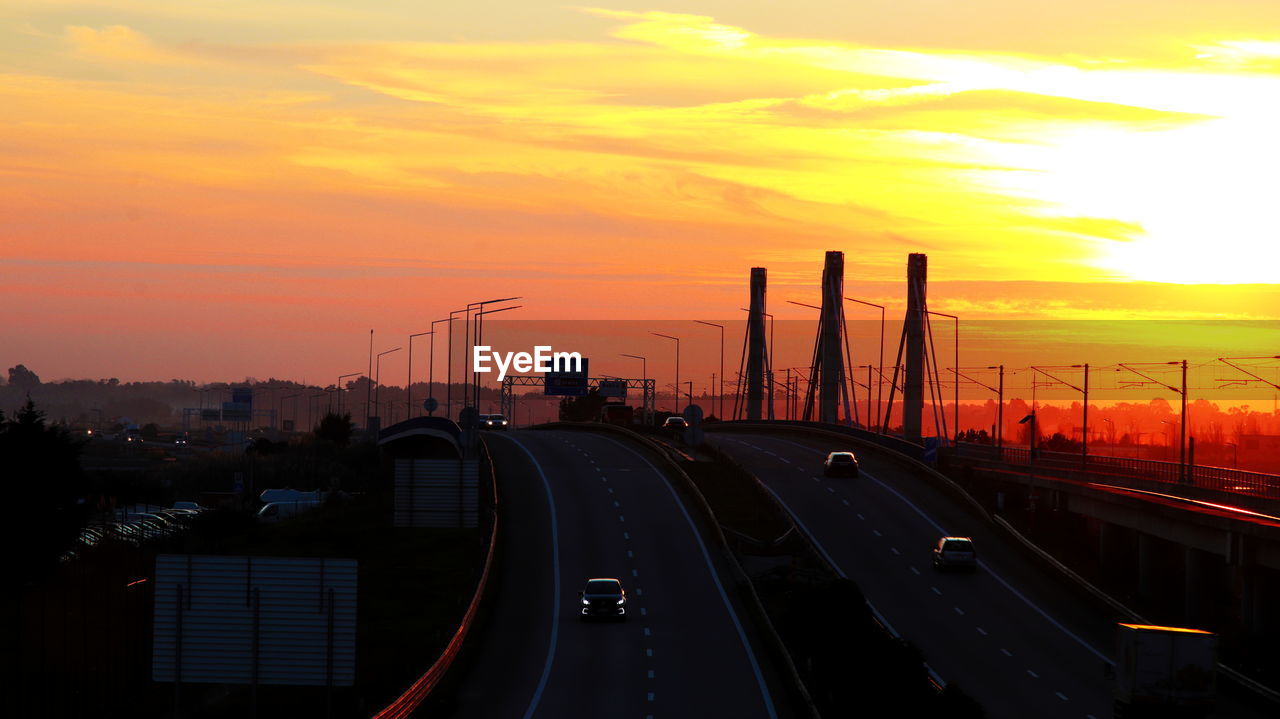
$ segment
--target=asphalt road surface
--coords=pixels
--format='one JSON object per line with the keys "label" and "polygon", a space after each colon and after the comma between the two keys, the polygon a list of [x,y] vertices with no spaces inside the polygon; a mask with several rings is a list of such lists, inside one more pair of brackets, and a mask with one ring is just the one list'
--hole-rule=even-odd
{"label": "asphalt road surface", "polygon": [[[496,466],[502,505],[501,561],[494,614],[477,639],[477,651],[457,694],[454,716],[503,718],[720,717],[744,718],[790,716],[790,712],[774,706],[777,693],[768,680],[773,674],[765,655],[753,648],[745,615],[720,580],[717,555],[696,533],[691,516],[668,481],[645,454],[609,436],[574,431],[521,431],[485,436]],[[628,593],[628,620],[616,623],[580,622],[578,593],[589,577],[619,577]]]}
{"label": "asphalt road surface", "polygon": [[[840,571],[859,584],[868,600],[899,633],[922,649],[932,669],[945,681],[954,682],[980,702],[993,719],[1049,718],[1102,719],[1111,716],[1111,686],[1102,671],[1110,656],[1112,624],[1106,618],[1095,620],[1033,586],[1041,573],[1012,551],[1002,551],[995,533],[955,506],[955,502],[901,465],[869,451],[797,435],[725,432],[712,435],[712,441],[750,468],[789,509]],[[931,565],[931,548],[943,535],[973,536],[981,564],[974,574],[936,572]],[[854,450],[861,464],[860,478],[823,478],[821,465],[828,451]]]}
{"label": "asphalt road surface", "polygon": [[[1105,719],[1112,716],[1112,682],[1103,675],[1113,652],[1115,618],[1065,592],[1062,578],[1015,547],[915,470],[888,458],[884,451],[791,432],[725,432],[711,433],[708,438],[754,472],[799,521],[838,570],[859,584],[868,600],[899,633],[922,649],[932,670],[945,681],[954,682],[981,703],[992,719],[1052,718]],[[931,548],[943,535],[971,536],[978,550],[980,566],[974,574],[938,573],[931,568]],[[854,450],[861,464],[860,478],[823,478],[821,465],[828,451]],[[1220,692],[1218,719],[1267,716]]]}

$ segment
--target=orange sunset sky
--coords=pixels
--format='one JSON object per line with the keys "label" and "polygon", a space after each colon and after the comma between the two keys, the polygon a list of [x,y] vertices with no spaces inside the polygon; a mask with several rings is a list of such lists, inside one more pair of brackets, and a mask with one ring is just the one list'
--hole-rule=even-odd
{"label": "orange sunset sky", "polygon": [[967,0],[730,0],[573,6],[528,0],[329,2],[18,0],[0,6],[0,370],[22,362],[45,378],[213,379],[330,377],[365,368],[369,328],[387,348],[469,301],[521,294],[526,318],[739,318],[752,265],[770,268],[770,307],[782,320],[810,318],[785,300],[816,301],[823,250],[845,250],[847,293],[902,312],[906,253],[929,254],[931,309],[972,318],[1280,320],[1280,235],[1275,176],[1280,164],[1280,3],[1242,0]]}

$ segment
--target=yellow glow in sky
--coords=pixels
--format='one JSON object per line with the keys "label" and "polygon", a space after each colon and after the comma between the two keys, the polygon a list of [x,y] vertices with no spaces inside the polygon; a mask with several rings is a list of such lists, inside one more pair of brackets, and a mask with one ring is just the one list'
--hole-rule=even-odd
{"label": "yellow glow in sky", "polygon": [[[850,282],[897,304],[907,252],[927,252],[933,281],[960,283],[930,298],[938,308],[999,317],[1013,305],[1031,312],[1276,317],[1275,293],[1260,304],[1145,306],[1135,284],[1131,303],[1096,308],[1094,282],[1274,284],[1280,234],[1271,175],[1280,162],[1280,34],[1280,11],[1247,2],[1082,2],[1070,8],[1005,0],[736,3],[705,0],[659,10],[638,4],[583,9],[511,0],[441,6],[394,0],[367,9],[344,2],[187,4],[128,0],[57,0],[8,4],[0,14],[0,284],[28,307],[0,315],[5,335],[31,337],[28,353],[52,340],[41,332],[81,332],[90,318],[123,316],[135,343],[155,327],[184,326],[178,303],[194,296],[205,329],[243,317],[249,333],[356,331],[374,313],[408,329],[481,283],[537,298],[540,315],[667,316],[697,306],[732,312],[742,303],[747,267],[768,263],[777,290],[802,292],[816,283],[822,250],[844,249]],[[1000,282],[1033,283],[1017,296],[1001,296]],[[325,321],[305,313],[326,307]]]}

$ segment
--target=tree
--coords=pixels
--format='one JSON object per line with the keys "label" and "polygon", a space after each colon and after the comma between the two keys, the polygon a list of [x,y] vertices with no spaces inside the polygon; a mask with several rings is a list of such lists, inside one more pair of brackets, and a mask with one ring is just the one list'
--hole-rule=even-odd
{"label": "tree", "polygon": [[40,378],[32,371],[28,369],[23,364],[19,364],[8,369],[8,382],[10,386],[22,389],[30,389],[41,384]]}
{"label": "tree", "polygon": [[345,446],[349,443],[353,430],[350,413],[345,413],[340,416],[333,412],[329,412],[322,419],[315,431],[316,437],[321,440],[331,442],[339,446]]}
{"label": "tree", "polygon": [[18,564],[13,574],[18,577],[52,563],[61,552],[71,545],[85,518],[85,483],[79,461],[81,446],[64,427],[46,425],[44,414],[29,397],[26,403],[12,418],[0,423],[0,455],[4,464],[6,503],[14,509],[4,527],[16,535],[7,546],[23,548],[11,554],[11,560]]}

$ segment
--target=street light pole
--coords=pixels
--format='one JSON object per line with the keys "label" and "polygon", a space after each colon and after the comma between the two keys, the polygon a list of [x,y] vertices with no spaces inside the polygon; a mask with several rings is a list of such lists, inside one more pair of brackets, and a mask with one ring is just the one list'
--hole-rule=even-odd
{"label": "street light pole", "polygon": [[[429,369],[428,392],[430,398],[432,390],[434,382],[434,345],[435,325],[444,322],[449,322],[448,317],[443,319],[432,321],[431,325],[432,329],[429,350],[430,359],[429,362]],[[428,411],[428,416],[434,416],[434,408]]]}
{"label": "street light pole", "polygon": [[718,418],[722,421],[724,417],[723,410],[723,399],[724,395],[723,388],[724,362],[724,326],[720,324],[698,320],[693,321],[697,323],[718,328],[720,332],[720,365],[719,380],[720,384],[719,391],[719,403],[717,411]]}
{"label": "street light pole", "polygon": [[673,336],[654,332],[650,332],[650,334],[676,341],[675,379],[675,411],[679,414],[678,398],[680,354],[680,338]]}
{"label": "street light pole", "polygon": [[360,372],[340,375],[335,386],[338,388],[338,414],[342,416],[342,380],[348,377],[360,376]]}
{"label": "street light pole", "polygon": [[[499,312],[505,312],[508,310],[519,310],[525,304],[512,304],[512,307],[500,307],[495,310],[481,310],[476,313],[476,346],[484,341],[484,316]],[[471,376],[475,378],[475,408],[480,410],[480,377],[479,372],[472,372]],[[506,302],[503,298],[496,302]],[[511,421],[515,422],[516,418],[512,416]],[[515,299],[521,299],[517,297]]]}
{"label": "street light pole", "polygon": [[[373,343],[374,329],[370,330],[368,371],[367,376],[372,377],[373,373]],[[372,385],[367,385],[366,400],[366,413],[365,430],[367,431],[371,414],[370,405]]]}
{"label": "street light pole", "polygon": [[[849,297],[844,297],[844,299],[850,301],[869,306],[879,308],[881,313],[879,357],[879,367],[882,373],[884,354],[885,320],[885,306]],[[883,382],[881,375],[881,380],[877,385],[876,409],[875,414],[878,421],[879,415],[879,408],[882,403],[883,395]],[[870,418],[872,413],[868,413],[868,426],[870,426]],[[879,426],[880,422],[876,421],[875,425]]]}
{"label": "street light pole", "polygon": [[466,312],[465,309],[450,311],[448,320],[449,322],[447,356],[447,397],[445,414],[446,418],[452,418],[452,360],[453,356],[452,349],[452,337],[453,323],[455,320],[454,315]]}
{"label": "street light pole", "polygon": [[434,335],[434,330],[430,331],[424,332],[409,335],[408,344],[408,366],[407,391],[407,420],[412,414],[412,370],[413,366],[412,361],[412,341],[415,337],[420,336]]}
{"label": "street light pole", "polygon": [[377,385],[374,396],[374,407],[377,408],[380,395],[380,360],[382,356],[398,351],[403,348],[397,347],[377,354],[376,365],[376,377],[375,382]]}

